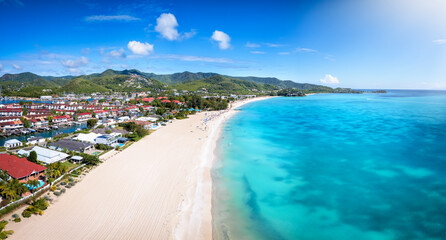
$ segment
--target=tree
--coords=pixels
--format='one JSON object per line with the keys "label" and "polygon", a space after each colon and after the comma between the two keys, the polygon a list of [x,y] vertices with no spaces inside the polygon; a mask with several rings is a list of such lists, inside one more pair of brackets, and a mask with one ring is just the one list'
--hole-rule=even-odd
{"label": "tree", "polygon": [[27,158],[28,161],[35,163],[37,163],[37,153],[35,151],[31,151]]}
{"label": "tree", "polygon": [[88,128],[92,128],[97,124],[98,120],[96,119],[91,119],[87,120],[87,126]]}
{"label": "tree", "polygon": [[28,111],[26,107],[23,107],[22,110],[22,115],[24,116],[28,115]]}
{"label": "tree", "polygon": [[11,230],[7,231],[4,230],[6,226],[8,223],[9,222],[4,220],[0,222],[0,239],[4,239],[8,238],[8,236],[13,234],[15,232]]}
{"label": "tree", "polygon": [[23,117],[20,118],[23,124],[24,128],[30,128],[31,126],[31,122],[27,119]]}
{"label": "tree", "polygon": [[28,185],[31,189],[32,194],[34,194],[34,193],[37,188],[39,184],[38,180],[28,180],[27,183]]}

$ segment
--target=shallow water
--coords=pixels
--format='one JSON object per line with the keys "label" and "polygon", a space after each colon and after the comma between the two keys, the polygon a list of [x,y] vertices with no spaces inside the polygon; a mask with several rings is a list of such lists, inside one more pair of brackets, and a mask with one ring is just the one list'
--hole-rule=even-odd
{"label": "shallow water", "polygon": [[301,239],[305,240],[328,239],[372,239],[376,240],[399,239],[446,239],[446,92],[416,91],[390,91],[386,94],[321,94],[298,98],[277,98],[256,102],[243,106],[241,111],[226,123],[217,149],[220,160],[215,166],[213,172],[214,183],[213,204],[214,235],[215,239]]}

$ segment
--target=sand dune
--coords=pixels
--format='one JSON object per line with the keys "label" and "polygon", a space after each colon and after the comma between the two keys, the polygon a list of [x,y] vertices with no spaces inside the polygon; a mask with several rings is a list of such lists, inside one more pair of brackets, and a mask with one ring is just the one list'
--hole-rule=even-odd
{"label": "sand dune", "polygon": [[[176,121],[148,136],[108,160],[93,170],[79,183],[68,191],[46,210],[44,216],[33,216],[18,223],[9,223],[7,228],[16,231],[9,239],[158,239],[212,239],[211,208],[211,199],[212,189],[210,171],[213,159],[213,153],[222,122],[236,112],[231,110],[219,113],[201,113],[184,120]],[[234,103],[234,108],[247,102]],[[205,118],[209,119],[207,125],[202,124]]]}

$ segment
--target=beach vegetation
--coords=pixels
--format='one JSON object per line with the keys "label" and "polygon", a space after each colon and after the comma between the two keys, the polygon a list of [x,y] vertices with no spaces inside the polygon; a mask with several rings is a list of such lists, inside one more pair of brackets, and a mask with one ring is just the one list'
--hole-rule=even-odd
{"label": "beach vegetation", "polygon": [[8,236],[13,234],[15,232],[11,230],[5,230],[5,228],[8,223],[9,222],[4,220],[0,222],[0,239],[4,239],[8,238]]}

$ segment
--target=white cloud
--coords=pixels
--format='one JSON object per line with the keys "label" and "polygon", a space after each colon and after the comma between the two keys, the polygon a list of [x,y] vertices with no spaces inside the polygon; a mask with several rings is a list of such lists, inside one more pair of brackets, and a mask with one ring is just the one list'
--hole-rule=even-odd
{"label": "white cloud", "polygon": [[441,44],[446,44],[446,39],[439,39],[431,41],[436,44],[443,45]]}
{"label": "white cloud", "polygon": [[288,55],[291,53],[289,52],[280,52],[277,54],[282,55]]}
{"label": "white cloud", "polygon": [[185,55],[167,54],[169,55],[164,55],[159,57],[168,59],[185,61],[195,62],[199,62],[218,63],[232,63],[233,61],[229,59],[225,58],[215,58],[209,57],[195,56]]}
{"label": "white cloud", "polygon": [[184,39],[188,39],[194,37],[197,33],[195,29],[193,29],[189,32],[187,32],[183,34],[181,38]]}
{"label": "white cloud", "polygon": [[338,84],[340,83],[337,77],[335,77],[330,74],[326,74],[324,78],[319,80],[321,81],[320,82],[328,84]]}
{"label": "white cloud", "polygon": [[61,63],[64,67],[71,68],[77,68],[88,64],[89,61],[87,57],[82,56],[79,58],[74,60],[68,59],[70,60],[62,60]]}
{"label": "white cloud", "polygon": [[17,70],[21,70],[23,68],[21,66],[14,64],[12,64],[12,67]]}
{"label": "white cloud", "polygon": [[281,47],[285,45],[280,44],[269,43],[265,43],[265,45],[268,45],[266,46],[276,48]]}
{"label": "white cloud", "polygon": [[125,52],[123,48],[122,48],[118,50],[114,50],[110,51],[109,55],[112,57],[117,58],[125,58],[126,56]]}
{"label": "white cloud", "polygon": [[212,35],[211,39],[218,42],[219,46],[220,49],[224,50],[229,48],[230,46],[230,36],[225,33],[221,31],[215,30]]}
{"label": "white cloud", "polygon": [[4,70],[3,69],[3,65],[1,63],[0,65],[0,71]]}
{"label": "white cloud", "polygon": [[157,25],[155,26],[155,30],[160,33],[163,37],[171,41],[176,40],[180,37],[180,34],[179,34],[177,29],[178,25],[177,21],[174,15],[170,13],[163,13],[157,19]]}
{"label": "white cloud", "polygon": [[138,41],[130,41],[127,46],[130,51],[135,54],[140,55],[148,55],[154,51],[154,46],[155,45],[147,43],[142,43]]}
{"label": "white cloud", "polygon": [[126,15],[93,15],[95,16],[90,16],[85,18],[85,21],[89,22],[93,22],[112,21],[126,21],[124,22],[133,21],[137,21],[141,19],[132,16]]}
{"label": "white cloud", "polygon": [[296,51],[299,52],[310,52],[308,53],[313,52],[318,52],[316,50],[308,48],[297,48]]}
{"label": "white cloud", "polygon": [[265,52],[261,51],[251,51],[252,54],[265,54]]}
{"label": "white cloud", "polygon": [[91,50],[90,48],[83,48],[82,47],[81,52],[83,55],[87,55],[90,54]]}
{"label": "white cloud", "polygon": [[262,46],[259,44],[247,42],[245,46],[249,48],[258,48]]}

